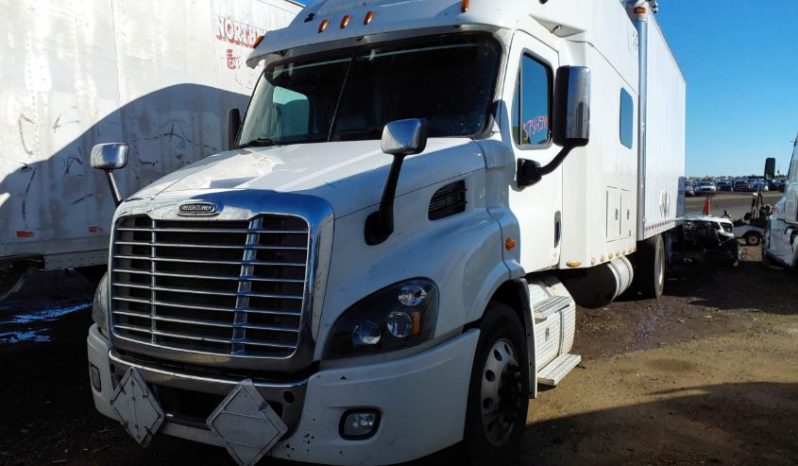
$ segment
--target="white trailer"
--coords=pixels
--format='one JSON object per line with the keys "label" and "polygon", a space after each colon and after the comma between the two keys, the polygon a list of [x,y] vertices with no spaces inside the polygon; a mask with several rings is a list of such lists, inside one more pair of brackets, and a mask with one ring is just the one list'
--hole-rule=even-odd
{"label": "white trailer", "polygon": [[26,0],[4,3],[0,23],[0,155],[0,298],[13,287],[30,267],[53,269],[93,266],[106,263],[110,221],[115,207],[105,186],[106,180],[88,166],[91,146],[105,140],[127,140],[131,146],[130,168],[118,179],[123,190],[134,191],[187,164],[225,148],[227,109],[244,105],[259,74],[244,64],[257,36],[287,25],[302,6],[287,0],[124,1],[114,0],[71,1]]}
{"label": "white trailer", "polygon": [[[419,0],[414,2],[329,0],[309,4],[286,29],[269,32],[248,58],[249,66],[264,68],[242,123],[231,119],[236,148],[192,164],[123,199],[113,218],[108,273],[97,292],[88,344],[90,382],[97,410],[121,423],[144,446],[159,433],[225,447],[239,464],[254,464],[264,456],[326,464],[375,465],[407,462],[463,441],[470,464],[507,464],[524,428],[529,400],[538,396],[537,384],[556,385],[581,361],[573,350],[577,303],[595,306],[608,302],[633,286],[653,298],[663,292],[666,236],[674,226],[684,159],[684,80],[657,25],[650,2],[606,0]],[[124,164],[128,145],[110,140],[92,151],[92,166],[109,171]]]}

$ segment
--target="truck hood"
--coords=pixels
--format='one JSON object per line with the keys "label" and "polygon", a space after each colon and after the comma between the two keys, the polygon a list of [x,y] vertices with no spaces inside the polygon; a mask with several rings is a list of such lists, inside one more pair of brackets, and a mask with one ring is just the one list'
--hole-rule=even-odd
{"label": "truck hood", "polygon": [[[379,203],[392,158],[380,151],[380,141],[354,141],[240,149],[210,156],[164,177],[131,196],[130,200],[152,200],[161,195],[208,190],[243,190],[250,189],[312,195],[325,199],[333,208],[336,218]],[[484,158],[478,144],[466,138],[431,138],[424,153],[406,158],[397,189],[398,196],[446,179],[484,168]]]}

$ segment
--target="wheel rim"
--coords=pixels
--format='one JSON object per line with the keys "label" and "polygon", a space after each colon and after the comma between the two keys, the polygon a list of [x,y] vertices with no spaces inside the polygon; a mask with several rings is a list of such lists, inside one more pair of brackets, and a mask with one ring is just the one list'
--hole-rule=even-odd
{"label": "wheel rim", "polygon": [[748,235],[746,239],[747,239],[747,243],[749,246],[753,246],[758,244],[759,242],[758,237],[757,239],[756,235]]}
{"label": "wheel rim", "polygon": [[522,404],[523,388],[520,369],[516,351],[511,342],[505,338],[496,341],[487,355],[481,380],[481,412],[483,429],[488,440],[494,447],[501,447],[507,442],[516,427],[516,421]]}

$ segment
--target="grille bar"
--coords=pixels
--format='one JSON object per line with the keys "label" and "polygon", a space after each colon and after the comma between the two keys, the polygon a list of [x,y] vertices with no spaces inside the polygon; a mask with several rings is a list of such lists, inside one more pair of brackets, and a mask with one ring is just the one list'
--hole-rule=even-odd
{"label": "grille bar", "polygon": [[113,269],[113,273],[123,273],[143,275],[154,275],[166,277],[197,279],[220,280],[244,280],[258,282],[285,283],[303,284],[305,280],[301,279],[273,278],[256,276],[219,276],[207,275],[185,274],[158,272],[150,272],[141,270],[129,269]]}
{"label": "grille bar", "polygon": [[307,221],[298,217],[283,215],[262,215],[247,221],[224,221],[212,219],[154,220],[145,215],[120,218],[115,226],[111,271],[112,324],[115,337],[174,350],[287,359],[298,350],[305,304],[310,235]]}

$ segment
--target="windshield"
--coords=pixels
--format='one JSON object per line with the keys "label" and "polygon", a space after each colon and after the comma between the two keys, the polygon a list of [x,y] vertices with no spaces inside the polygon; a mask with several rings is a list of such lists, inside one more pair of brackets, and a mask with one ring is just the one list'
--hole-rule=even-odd
{"label": "windshield", "polygon": [[255,91],[243,125],[240,140],[242,146],[379,139],[387,122],[408,118],[428,118],[430,137],[473,137],[482,132],[487,124],[501,51],[496,41],[485,35],[458,35],[429,38],[408,43],[356,48],[309,59],[277,63],[267,68]]}

